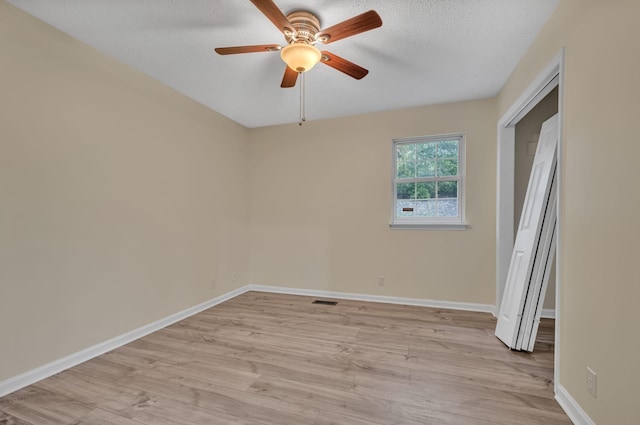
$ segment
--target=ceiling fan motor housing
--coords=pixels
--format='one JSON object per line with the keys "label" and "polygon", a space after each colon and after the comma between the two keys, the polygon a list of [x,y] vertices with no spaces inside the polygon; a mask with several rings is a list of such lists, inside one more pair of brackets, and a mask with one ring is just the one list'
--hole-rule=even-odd
{"label": "ceiling fan motor housing", "polygon": [[318,18],[311,13],[302,11],[295,11],[286,16],[297,33],[293,34],[289,31],[284,31],[285,38],[288,44],[304,42],[302,43],[313,44],[316,42],[316,35],[320,30],[320,23]]}

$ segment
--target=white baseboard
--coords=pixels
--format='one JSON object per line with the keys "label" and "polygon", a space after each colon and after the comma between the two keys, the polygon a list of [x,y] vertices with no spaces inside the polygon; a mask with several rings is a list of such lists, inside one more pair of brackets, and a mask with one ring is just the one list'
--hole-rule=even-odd
{"label": "white baseboard", "polygon": [[255,291],[319,297],[332,298],[351,300],[417,306],[447,309],[470,311],[490,313],[494,313],[494,306],[485,304],[454,302],[424,299],[394,297],[340,292],[319,290],[293,288],[252,284],[248,286],[248,290]]}
{"label": "white baseboard", "polygon": [[561,384],[558,384],[555,398],[572,422],[576,425],[595,425],[595,423],[580,406],[577,402]]}
{"label": "white baseboard", "polygon": [[200,312],[249,291],[266,292],[319,297],[407,305],[490,313],[494,314],[494,305],[444,301],[424,299],[406,298],[350,293],[330,291],[259,285],[247,285],[207,301],[121,335],[100,343],[0,382],[0,397],[4,396],[46,378],[105,353]]}
{"label": "white baseboard", "polygon": [[541,317],[544,318],[551,319],[555,319],[555,309],[545,309],[543,308],[541,313]]}
{"label": "white baseboard", "polygon": [[131,342],[142,337],[230,299],[247,291],[249,287],[245,286],[232,291],[195,306],[176,313],[154,322],[72,354],[0,382],[0,397],[18,390],[46,378]]}
{"label": "white baseboard", "polygon": [[[554,319],[555,321],[555,309],[543,309],[541,313],[541,318],[550,319]],[[493,315],[497,318],[495,307],[492,311]]]}
{"label": "white baseboard", "polygon": [[[239,288],[200,304],[171,315],[159,320],[88,348],[0,382],[0,397],[1,397],[112,350],[221,303],[249,291],[277,293],[373,302],[418,306],[490,313],[495,314],[494,306],[485,304],[454,302],[424,299],[406,298],[306,289],[292,288],[251,284]],[[575,425],[596,425],[562,385],[557,385],[556,399],[560,405]],[[542,317],[555,318],[555,311],[551,309],[543,310]]]}

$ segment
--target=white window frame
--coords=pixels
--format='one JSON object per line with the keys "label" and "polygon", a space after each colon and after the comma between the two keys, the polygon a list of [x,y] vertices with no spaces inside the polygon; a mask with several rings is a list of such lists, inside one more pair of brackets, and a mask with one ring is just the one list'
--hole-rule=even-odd
{"label": "white window frame", "polygon": [[[452,133],[399,139],[393,139],[392,148],[392,189],[391,218],[390,227],[401,229],[422,229],[445,230],[465,230],[468,226],[465,217],[465,192],[466,146],[465,133]],[[397,146],[403,144],[413,144],[446,140],[451,140],[458,139],[458,174],[457,178],[458,186],[458,216],[454,217],[396,217],[397,185],[401,180],[397,179]],[[428,182],[441,180],[437,177],[418,179],[416,180]],[[445,180],[451,180],[451,176],[447,176]]]}

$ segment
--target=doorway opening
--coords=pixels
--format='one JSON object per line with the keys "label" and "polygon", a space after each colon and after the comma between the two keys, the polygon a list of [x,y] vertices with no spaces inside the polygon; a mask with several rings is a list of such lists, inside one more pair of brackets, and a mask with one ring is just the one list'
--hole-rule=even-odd
{"label": "doorway opening", "polygon": [[[558,86],[556,86],[528,113],[515,125],[514,179],[514,242],[524,202],[530,175],[542,124],[558,112]],[[551,265],[551,270],[543,304],[542,318],[555,318],[555,257]]]}
{"label": "doorway opening", "polygon": [[[540,117],[548,114],[555,109],[559,119],[559,133],[557,158],[558,186],[557,196],[558,214],[556,253],[560,250],[562,241],[560,213],[562,194],[562,151],[562,147],[564,52],[563,48],[521,95],[498,122],[497,194],[496,251],[496,315],[500,307],[507,277],[519,216],[522,206],[520,187],[522,178],[528,181],[529,172],[525,173],[529,149],[534,148],[528,144],[536,139],[532,139],[536,132],[530,129]],[[559,373],[559,329],[560,313],[559,304],[561,260],[556,254],[555,262],[556,269],[554,277],[555,288],[549,285],[548,292],[554,292],[546,298],[547,306],[552,303],[554,308],[547,308],[545,316],[550,317],[554,311],[555,321],[554,385],[556,392]],[[520,164],[516,165],[516,153]],[[525,192],[527,182],[523,184]]]}

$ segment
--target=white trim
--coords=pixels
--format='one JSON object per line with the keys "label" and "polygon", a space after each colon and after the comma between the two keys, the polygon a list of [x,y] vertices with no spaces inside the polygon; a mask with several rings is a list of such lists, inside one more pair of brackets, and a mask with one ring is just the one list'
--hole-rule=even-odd
{"label": "white trim", "polygon": [[454,302],[426,299],[406,298],[361,294],[319,290],[293,288],[253,284],[248,286],[249,290],[253,291],[297,295],[360,301],[407,305],[447,309],[491,313],[494,314],[494,306],[487,304],[482,304],[458,302]]}
{"label": "white trim", "polygon": [[563,135],[564,121],[564,116],[565,58],[565,48],[563,47],[554,59],[558,62],[559,70],[558,93],[558,112],[559,122],[558,157],[557,161],[558,165],[557,174],[558,181],[557,194],[557,213],[556,258],[555,313],[554,362],[554,388],[557,395],[560,384],[560,351],[561,347],[560,338],[560,323],[561,317],[560,306],[563,263],[562,256],[558,255],[562,250],[563,233],[562,230],[562,205],[564,181],[564,139]]}
{"label": "white trim", "polygon": [[115,349],[163,328],[249,291],[265,292],[340,299],[405,305],[490,313],[495,316],[494,306],[486,304],[455,302],[425,299],[407,298],[360,294],[330,291],[250,284],[226,293],[210,300],[103,342],[5,380],[0,382],[0,397],[4,396],[46,378],[82,363],[107,352]]}
{"label": "white trim", "polygon": [[0,397],[4,396],[46,378],[131,342],[179,321],[226,301],[247,291],[248,285],[224,294],[205,302],[166,317],[154,322],[77,352],[0,382]]}
{"label": "white trim", "polygon": [[253,285],[244,286],[192,307],[166,317],[154,322],[51,362],[0,382],[0,398],[11,393],[110,351],[129,343],[177,322],[249,291],[266,292],[319,297],[385,303],[480,312],[490,313],[495,316],[494,306],[486,304],[481,304],[421,299],[393,297],[340,292],[259,285]]}
{"label": "white trim", "polygon": [[422,224],[418,223],[399,223],[390,223],[389,226],[392,229],[419,230],[467,230],[469,227],[468,223],[444,223],[440,224],[436,223],[426,223]]}
{"label": "white trim", "polygon": [[551,80],[543,79],[539,82],[534,80],[534,88],[525,99],[526,103],[523,107],[511,120],[506,126],[513,126],[521,120],[556,87],[559,85],[559,65],[552,65],[549,68],[549,72],[543,75],[550,75],[556,72],[556,76]]}
{"label": "white trim", "polygon": [[555,313],[555,309],[544,309],[545,308],[542,309],[541,318],[551,319],[555,319],[556,315]]}
{"label": "white trim", "polygon": [[560,72],[561,64],[564,60],[564,48],[562,48],[553,58],[545,68],[536,77],[523,92],[520,97],[516,100],[499,121],[498,125],[501,127],[510,127],[517,123],[516,119],[520,120],[523,116],[522,111],[528,112],[536,106],[536,103],[531,103],[536,99],[539,101],[538,95],[547,89],[547,95],[551,90],[547,87]]}
{"label": "white trim", "polygon": [[595,425],[595,423],[580,406],[577,402],[561,384],[557,384],[556,387],[556,393],[555,398],[572,422],[576,425]]}

